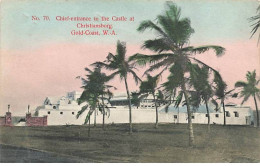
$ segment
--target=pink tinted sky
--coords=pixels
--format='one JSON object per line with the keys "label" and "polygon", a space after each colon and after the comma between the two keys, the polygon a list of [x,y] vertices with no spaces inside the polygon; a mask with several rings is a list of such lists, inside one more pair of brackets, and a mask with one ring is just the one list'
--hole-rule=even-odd
{"label": "pink tinted sky", "polygon": [[[76,90],[80,90],[81,81],[75,78],[76,76],[85,74],[84,68],[96,61],[103,61],[109,51],[113,53],[116,51],[115,44],[100,45],[90,44],[78,44],[72,43],[62,44],[56,44],[46,45],[43,47],[35,49],[20,51],[1,51],[2,58],[1,97],[1,115],[7,110],[7,104],[11,104],[12,110],[16,115],[23,115],[27,108],[27,104],[31,104],[33,108],[42,104],[46,96],[56,96],[65,95],[66,92]],[[229,89],[233,88],[234,84],[237,80],[245,80],[245,76],[246,72],[256,69],[258,74],[260,73],[260,68],[259,47],[256,46],[256,41],[245,41],[226,43],[221,43],[220,45],[226,48],[226,54],[218,58],[214,56],[212,52],[209,52],[202,55],[198,55],[197,57],[216,69],[223,75],[224,80],[228,83]],[[132,55],[137,52],[150,53],[146,51],[140,50],[140,45],[135,45],[127,44],[127,55]],[[110,83],[117,87],[120,92],[125,90],[124,84],[117,78]],[[137,90],[133,79],[129,78],[130,90]],[[252,100],[251,100],[245,104],[254,107]],[[141,77],[144,70],[140,68],[138,73]],[[234,102],[239,103],[242,101],[235,98]]]}

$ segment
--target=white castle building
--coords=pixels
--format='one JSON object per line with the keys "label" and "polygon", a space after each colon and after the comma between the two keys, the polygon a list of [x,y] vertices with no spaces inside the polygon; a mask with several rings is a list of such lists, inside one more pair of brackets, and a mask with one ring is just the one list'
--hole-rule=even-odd
{"label": "white castle building", "polygon": [[[37,107],[35,114],[38,116],[48,116],[48,125],[82,125],[85,121],[86,116],[89,110],[86,110],[77,120],[76,116],[78,112],[84,104],[80,105],[77,104],[77,100],[82,93],[74,91],[75,92],[68,92],[66,96],[56,97],[47,97],[44,102],[42,106]],[[129,123],[129,112],[126,94],[120,93],[122,94],[117,94],[111,99],[109,103],[106,101],[110,108],[110,113],[106,116],[105,123]],[[226,107],[226,125],[251,125],[253,122],[253,115],[252,110],[248,107],[237,106],[234,104],[227,104]],[[132,106],[132,123],[155,123],[155,114],[156,116],[155,108],[152,97],[148,96],[149,97],[142,100],[139,107]],[[165,106],[161,106],[158,108],[159,112],[159,123],[187,123],[187,118],[186,107],[178,107],[170,106],[167,113],[165,111]],[[192,117],[193,123],[203,124],[207,124],[208,120],[208,116],[206,112],[206,107],[203,105],[196,110],[193,110]],[[224,117],[222,107],[217,113],[214,109],[215,106],[209,105],[210,116],[210,120],[212,124],[224,124]],[[96,111],[96,123],[101,125],[102,121],[102,114],[98,111]],[[93,125],[95,116],[91,116],[91,122]]]}

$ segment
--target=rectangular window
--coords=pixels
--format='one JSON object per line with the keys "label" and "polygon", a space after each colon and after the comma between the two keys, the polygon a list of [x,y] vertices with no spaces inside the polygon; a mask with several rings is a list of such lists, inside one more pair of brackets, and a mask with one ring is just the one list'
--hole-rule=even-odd
{"label": "rectangular window", "polygon": [[174,119],[177,119],[177,115],[174,115]]}
{"label": "rectangular window", "polygon": [[219,116],[219,114],[215,114],[215,117],[218,118]]}
{"label": "rectangular window", "polygon": [[74,112],[72,112],[72,115],[74,115]]}
{"label": "rectangular window", "polygon": [[192,115],[192,119],[195,119],[194,115]]}
{"label": "rectangular window", "polygon": [[226,111],[226,117],[230,117],[230,112],[228,111]]}
{"label": "rectangular window", "polygon": [[208,117],[208,114],[204,115],[207,117]]}
{"label": "rectangular window", "polygon": [[61,116],[63,113],[64,112],[60,112]]}
{"label": "rectangular window", "polygon": [[239,117],[239,113],[235,111],[235,113],[234,111],[235,117]]}
{"label": "rectangular window", "polygon": [[48,114],[50,114],[50,111],[48,111]]}

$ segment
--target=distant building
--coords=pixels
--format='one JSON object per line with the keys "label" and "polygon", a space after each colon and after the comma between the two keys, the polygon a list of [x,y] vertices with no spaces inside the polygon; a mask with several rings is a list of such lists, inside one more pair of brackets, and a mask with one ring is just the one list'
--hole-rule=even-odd
{"label": "distant building", "polygon": [[77,120],[76,116],[81,109],[81,106],[77,104],[77,99],[80,97],[81,93],[79,92],[74,91],[72,92],[68,92],[66,96],[54,97],[47,97],[44,101],[43,105],[36,108],[36,112],[35,114],[39,116],[48,116],[48,125],[81,125],[84,123],[86,115],[87,115],[88,111],[85,111]]}
{"label": "distant building", "polygon": [[[41,116],[48,116],[48,125],[80,125],[84,124],[85,120],[88,110],[87,110],[78,118],[75,117],[81,109],[82,105],[77,105],[77,100],[82,93],[74,91],[69,93],[65,96],[57,97],[47,97],[44,101],[43,105],[38,107],[36,110],[36,115]],[[110,100],[110,102],[106,101],[110,108],[108,109],[110,110],[106,118],[106,123],[129,123],[129,111],[127,97],[125,93],[120,93],[114,95]],[[254,116],[250,107],[235,106],[235,104],[226,104],[226,125],[252,125]],[[140,107],[132,106],[132,123],[155,123],[155,108],[152,96],[148,96],[148,97],[141,100]],[[169,106],[168,114],[165,111],[165,106],[161,105],[159,108],[159,123],[187,123],[187,116],[186,107],[182,107],[176,108],[173,105]],[[205,105],[201,105],[198,109],[192,109],[192,122],[200,124],[207,124],[208,118]],[[214,109],[214,105],[209,104],[211,123],[214,124],[224,124],[224,117],[222,107],[217,113]],[[91,118],[91,123],[94,124],[94,117],[96,117],[96,123],[102,123],[102,116],[101,112],[97,111]]]}
{"label": "distant building", "polygon": [[[232,103],[225,105],[226,117],[226,124],[229,125],[253,125],[254,121],[254,117],[253,112],[250,107],[242,106],[238,106]],[[198,107],[200,108],[194,109],[192,111],[192,121],[193,123],[202,124],[207,124],[208,122],[208,116],[205,105],[202,105]],[[170,106],[169,110],[169,114],[171,114],[172,115],[174,119],[174,123],[186,123],[188,122],[187,117],[188,117],[186,109],[186,107],[181,107],[175,108],[174,106]],[[224,124],[224,117],[223,108],[221,107],[219,111],[215,111],[213,105],[209,105],[210,123],[213,124]],[[162,111],[166,110],[165,109],[164,107],[161,111]]]}

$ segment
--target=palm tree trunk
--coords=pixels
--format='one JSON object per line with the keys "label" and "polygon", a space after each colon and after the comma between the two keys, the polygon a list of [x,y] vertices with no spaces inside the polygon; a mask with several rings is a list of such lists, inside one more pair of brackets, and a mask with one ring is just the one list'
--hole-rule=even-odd
{"label": "palm tree trunk", "polygon": [[89,124],[88,133],[88,137],[90,137],[90,122],[91,118],[89,116]]}
{"label": "palm tree trunk", "polygon": [[225,105],[224,100],[222,103],[224,116],[224,126],[226,126],[226,116]]}
{"label": "palm tree trunk", "polygon": [[102,93],[102,106],[103,112],[102,110],[103,118],[103,124],[102,127],[104,131],[105,128],[105,115],[104,102],[104,98]]}
{"label": "palm tree trunk", "polygon": [[208,131],[210,131],[210,117],[208,105],[208,101],[205,101],[207,111],[208,117]]}
{"label": "palm tree trunk", "polygon": [[254,100],[256,109],[257,119],[257,127],[260,127],[260,125],[259,122],[260,124],[259,119],[259,115],[258,108],[255,95],[254,96]]}
{"label": "palm tree trunk", "polygon": [[96,127],[96,108],[94,111],[94,127]]}
{"label": "palm tree trunk", "polygon": [[153,92],[154,104],[155,102],[156,115],[156,119],[155,128],[158,128],[158,114],[157,101],[155,97],[155,94]]}
{"label": "palm tree trunk", "polygon": [[193,129],[191,115],[190,105],[187,91],[185,85],[185,83],[183,83],[182,86],[182,88],[186,102],[188,117],[188,121],[189,137],[189,146],[193,146],[194,144],[194,138]]}
{"label": "palm tree trunk", "polygon": [[129,91],[126,77],[124,78],[126,90],[128,98],[129,113],[129,131],[131,135],[132,132],[132,118],[131,105],[131,101]]}

